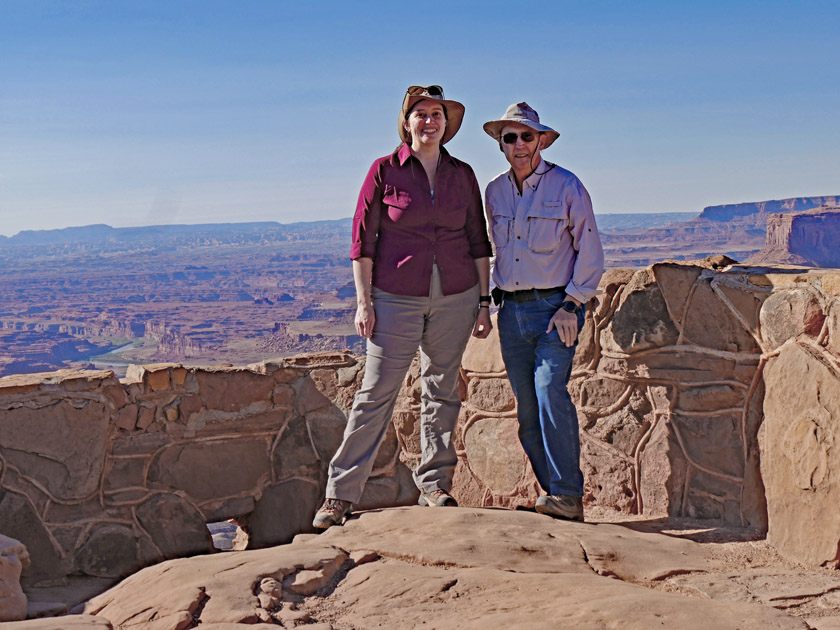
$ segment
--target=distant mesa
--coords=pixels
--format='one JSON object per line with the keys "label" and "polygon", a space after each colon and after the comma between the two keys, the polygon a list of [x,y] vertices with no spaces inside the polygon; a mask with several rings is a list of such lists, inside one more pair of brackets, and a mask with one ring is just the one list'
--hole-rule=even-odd
{"label": "distant mesa", "polygon": [[645,265],[657,259],[669,258],[682,259],[701,258],[712,253],[723,253],[740,260],[755,254],[765,246],[768,217],[774,214],[788,214],[806,211],[824,206],[840,206],[840,195],[836,196],[804,197],[713,206],[706,207],[699,216],[689,221],[672,223],[634,232],[625,231],[614,233],[607,232],[602,236],[608,258],[625,265]]}
{"label": "distant mesa", "polygon": [[102,224],[47,230],[24,230],[9,238],[0,237],[0,243],[4,247],[45,247],[71,243],[75,245],[91,244],[118,250],[128,247],[141,247],[192,244],[238,244],[280,241],[285,242],[311,239],[316,237],[323,241],[343,239],[349,239],[352,219],[347,219],[301,222],[283,224],[276,222],[253,222],[149,226],[117,228]]}
{"label": "distant mesa", "polygon": [[739,219],[746,223],[751,223],[758,228],[763,228],[766,223],[766,218],[768,214],[791,213],[801,212],[824,206],[835,206],[840,205],[840,196],[827,196],[823,197],[801,197],[778,200],[719,205],[706,207],[697,219],[720,222],[726,222]]}
{"label": "distant mesa", "polygon": [[768,215],[766,243],[763,249],[745,261],[750,264],[783,264],[830,268],[840,268],[840,204],[836,204],[796,213],[774,213]]}

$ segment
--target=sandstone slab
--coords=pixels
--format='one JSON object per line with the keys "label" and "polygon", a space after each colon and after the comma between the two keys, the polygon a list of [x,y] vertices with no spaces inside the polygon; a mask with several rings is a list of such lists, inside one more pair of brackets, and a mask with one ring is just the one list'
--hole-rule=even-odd
{"label": "sandstone slab", "polygon": [[802,334],[815,336],[820,332],[825,316],[815,293],[803,288],[797,288],[776,292],[769,296],[764,302],[761,308],[760,315],[761,332],[770,350],[780,346],[787,340]]}
{"label": "sandstone slab", "polygon": [[490,412],[503,412],[513,410],[516,404],[514,396],[508,380],[504,378],[497,377],[495,378],[474,378],[469,381],[467,392],[467,398],[471,407]]}
{"label": "sandstone slab", "polygon": [[585,380],[581,387],[579,404],[584,407],[599,409],[607,408],[617,403],[628,388],[628,384],[622,380],[607,378],[597,375]]}
{"label": "sandstone slab", "polygon": [[266,488],[249,518],[250,538],[249,546],[258,547],[287,543],[298,533],[312,531],[311,522],[323,498],[317,485],[300,479],[291,479],[277,483]]}
{"label": "sandstone slab", "polygon": [[740,603],[725,604],[649,590],[643,587],[590,574],[574,575],[564,573],[547,575],[509,573],[497,569],[471,568],[454,571],[432,566],[408,567],[384,562],[355,569],[329,599],[330,604],[346,601],[341,618],[353,627],[387,627],[395,623],[410,627],[423,627],[424,623],[435,628],[449,630],[499,628],[544,628],[571,627],[587,630],[601,630],[605,628],[644,629],[663,627],[690,630],[762,628],[806,630],[804,623],[773,610]]}
{"label": "sandstone slab", "polygon": [[608,446],[608,450],[614,449],[619,456],[623,455],[629,459],[633,458],[642,437],[650,424],[649,419],[641,418],[631,407],[622,407],[612,414],[598,418],[587,425],[587,437],[592,440]]}
{"label": "sandstone slab", "polygon": [[667,262],[652,265],[652,273],[661,290],[662,295],[666,302],[669,311],[674,321],[681,323],[683,321],[691,290],[702,270],[699,266]]}
{"label": "sandstone slab", "polygon": [[703,468],[722,473],[727,476],[742,478],[744,473],[744,446],[741,439],[741,423],[740,414],[730,413],[687,416],[677,413],[672,416],[671,421],[675,431],[678,431],[686,452],[691,461]]}
{"label": "sandstone slab", "polygon": [[840,578],[826,573],[814,575],[781,568],[762,567],[734,572],[721,573],[716,571],[675,576],[668,581],[683,588],[690,589],[708,598],[720,601],[758,602],[780,608],[799,607],[805,605],[815,605],[828,610],[835,607],[840,599]]}
{"label": "sandstone slab", "polygon": [[14,465],[25,475],[35,479],[57,498],[64,500],[82,499],[96,492],[103,469],[107,446],[110,411],[103,403],[85,400],[75,401],[69,396],[60,398],[42,409],[25,406],[9,410],[0,410],[0,434],[2,438],[0,453],[9,463]]}
{"label": "sandstone slab", "polygon": [[203,500],[255,491],[269,476],[270,466],[269,462],[270,438],[266,437],[193,442],[188,444],[175,444],[165,449],[154,459],[149,471],[149,481],[156,485],[183,491],[195,499]]}
{"label": "sandstone slab", "polygon": [[604,349],[616,352],[630,353],[650,348],[673,345],[679,337],[679,333],[671,319],[667,306],[659,287],[655,283],[651,283],[651,278],[639,271],[626,286],[618,307],[611,322],[601,333],[601,344]]}
{"label": "sandstone slab", "polygon": [[624,358],[601,358],[600,367],[605,373],[626,378],[651,380],[661,382],[684,383],[718,381],[734,378],[737,362],[728,358],[705,353],[692,352],[687,350],[673,350],[645,353]]}
{"label": "sandstone slab", "polygon": [[272,577],[280,581],[301,571],[318,571],[347,559],[345,552],[321,545],[300,548],[284,546],[267,549],[196,557],[162,563],[146,569],[125,580],[115,587],[89,601],[85,607],[85,612],[106,618],[115,626],[124,630],[154,628],[158,630],[175,630],[183,622],[189,623],[194,619],[203,626],[213,624],[254,624],[260,621],[257,612],[259,602],[255,594],[257,586],[264,577]]}
{"label": "sandstone slab", "polygon": [[733,312],[718,296],[711,287],[711,279],[702,278],[697,283],[689,305],[686,310],[683,327],[685,342],[716,350],[739,353],[758,353],[759,348],[754,336]]}
{"label": "sandstone slab", "polygon": [[54,578],[64,575],[69,563],[54,539],[44,525],[28,498],[18,493],[0,490],[0,530],[20,541],[25,545],[31,561],[22,576],[24,581],[36,582],[42,580]]}
{"label": "sandstone slab", "polygon": [[839,565],[840,521],[837,517],[837,506],[840,501],[840,426],[840,378],[815,351],[788,342],[765,369],[766,394],[764,400],[764,427],[759,436],[761,454],[761,471],[766,491],[768,518],[768,541],[786,556],[806,564],[835,566]]}
{"label": "sandstone slab", "polygon": [[212,539],[201,513],[191,504],[182,497],[175,494],[157,494],[145,501],[136,508],[137,519],[165,558],[170,558],[209,552],[212,548]]}
{"label": "sandstone slab", "polygon": [[140,563],[137,553],[136,537],[132,529],[123,525],[113,524],[103,524],[93,528],[78,550],[76,557],[79,567],[84,574],[96,577],[122,577],[137,569]]}
{"label": "sandstone slab", "polygon": [[271,395],[275,382],[273,378],[249,371],[240,370],[224,371],[209,371],[203,370],[196,373],[199,390],[206,408],[228,412],[237,411],[259,400],[271,400]]}
{"label": "sandstone slab", "polygon": [[[437,509],[413,507],[364,513],[316,537],[302,537],[293,544],[252,551],[170,561],[141,571],[88,603],[84,611],[109,619],[114,627],[174,630],[182,623],[223,628],[259,622],[257,589],[264,577],[301,586],[302,594],[283,588],[281,609],[316,624],[331,624],[336,627],[430,627],[451,629],[501,627],[546,628],[566,624],[585,629],[669,627],[689,630],[763,628],[772,630],[805,629],[805,623],[770,607],[736,601],[725,602],[670,593],[645,587],[676,575],[710,570],[708,553],[699,543],[614,525],[594,525],[556,521],[537,514],[507,510]],[[346,559],[356,551],[375,552],[380,557],[360,566]]]}
{"label": "sandstone slab", "polygon": [[635,481],[635,467],[629,458],[620,456],[611,449],[607,449],[586,434],[581,444],[581,469],[584,475],[584,505],[593,504],[601,506],[612,506],[623,513],[634,514],[640,512]]}
{"label": "sandstone slab", "polygon": [[474,474],[495,494],[508,495],[513,493],[522,479],[526,457],[518,438],[518,423],[515,418],[502,418],[488,417],[475,420],[469,426],[464,435],[464,442],[469,465]]}
{"label": "sandstone slab", "polygon": [[305,418],[298,416],[291,419],[287,425],[278,444],[274,447],[272,458],[274,471],[278,478],[300,475],[317,478],[320,463],[318,454],[315,450],[307,428]]}
{"label": "sandstone slab", "polygon": [[114,626],[105,618],[92,615],[82,615],[68,615],[59,617],[41,618],[4,624],[3,630],[114,630]]}
{"label": "sandstone slab", "polygon": [[645,514],[652,516],[680,515],[682,512],[684,491],[688,472],[688,463],[676,437],[669,430],[666,423],[660,420],[653,426],[646,444],[640,455],[640,473],[641,485],[639,492]]}
{"label": "sandstone slab", "polygon": [[341,444],[347,419],[337,408],[326,407],[309,413],[305,416],[320,462],[324,465],[329,462]]}
{"label": "sandstone slab", "polygon": [[744,401],[747,392],[747,388],[729,384],[715,385],[685,386],[680,388],[677,406],[682,411],[705,411],[709,412],[743,407]]}

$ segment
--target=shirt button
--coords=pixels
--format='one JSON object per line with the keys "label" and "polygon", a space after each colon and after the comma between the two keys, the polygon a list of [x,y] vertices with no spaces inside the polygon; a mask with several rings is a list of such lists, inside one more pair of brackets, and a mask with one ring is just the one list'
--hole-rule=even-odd
{"label": "shirt button", "polygon": [[520,259],[519,258],[515,258],[515,261],[518,262],[519,262]]}
{"label": "shirt button", "polygon": [[517,239],[520,240],[521,238],[521,236],[517,236]]}
{"label": "shirt button", "polygon": [[520,282],[515,282],[515,286],[516,284],[518,287],[519,283]]}

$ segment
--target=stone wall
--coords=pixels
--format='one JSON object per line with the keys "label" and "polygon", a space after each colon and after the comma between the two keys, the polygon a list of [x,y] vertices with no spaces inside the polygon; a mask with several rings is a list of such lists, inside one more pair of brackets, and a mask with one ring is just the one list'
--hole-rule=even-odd
{"label": "stone wall", "polygon": [[[840,443],[840,378],[840,271],[788,267],[728,266],[723,256],[695,263],[659,263],[643,270],[610,269],[601,282],[602,294],[591,301],[581,336],[570,388],[579,411],[586,503],[650,517],[680,516],[716,520],[765,532],[779,551],[796,561],[837,566],[840,537]],[[455,495],[464,503],[482,505],[528,505],[539,492],[517,440],[514,404],[497,348],[498,338],[487,342],[471,340],[463,362],[466,398],[456,443],[462,451]]]}
{"label": "stone wall", "polygon": [[[768,539],[787,557],[814,564],[837,564],[840,520],[837,514],[840,462],[834,436],[840,415],[840,271],[724,266],[728,261],[711,259],[698,264],[663,262],[641,270],[609,269],[600,286],[604,292],[590,303],[575,361],[571,390],[579,409],[586,505],[612,508],[632,515],[706,518],[768,532]],[[160,559],[212,550],[206,524],[234,518],[248,533],[251,547],[278,544],[307,529],[324,491],[327,463],[339,444],[350,405],[361,377],[364,362],[346,353],[320,353],[246,367],[187,368],[173,364],[144,366],[120,382],[109,372],[65,372],[0,378],[0,531],[27,544],[33,563],[23,578],[36,581],[77,573],[117,577]],[[508,386],[495,334],[488,340],[470,340],[462,366],[462,413],[454,440],[459,456],[453,493],[464,506],[512,506],[532,504],[539,490],[516,436],[515,402]],[[419,459],[419,368],[415,361],[400,394],[394,416],[359,508],[412,502],[418,497],[409,473]]]}
{"label": "stone wall", "polygon": [[[33,582],[75,573],[104,577],[123,576],[146,564],[173,557],[208,552],[213,548],[206,524],[235,518],[249,534],[250,546],[263,546],[287,542],[297,533],[308,529],[325,487],[327,463],[340,442],[348,410],[361,377],[363,362],[345,353],[321,353],[243,368],[185,368],[175,364],[152,365],[132,371],[122,383],[111,372],[71,371],[0,378],[0,531],[27,544],[33,565],[23,576]],[[360,505],[367,507],[417,501],[410,473],[399,461],[395,432],[388,431]]]}

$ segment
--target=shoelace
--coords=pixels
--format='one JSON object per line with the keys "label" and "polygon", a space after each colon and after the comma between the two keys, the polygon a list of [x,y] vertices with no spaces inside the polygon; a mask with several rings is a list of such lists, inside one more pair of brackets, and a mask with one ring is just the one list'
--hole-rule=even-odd
{"label": "shoelace", "polygon": [[322,509],[322,511],[337,515],[343,511],[343,501],[336,499],[329,499],[326,503]]}

